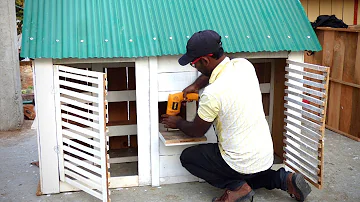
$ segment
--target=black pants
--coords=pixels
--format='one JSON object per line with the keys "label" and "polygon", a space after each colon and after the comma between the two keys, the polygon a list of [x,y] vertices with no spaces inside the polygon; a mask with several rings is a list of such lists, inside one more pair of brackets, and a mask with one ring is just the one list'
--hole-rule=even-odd
{"label": "black pants", "polygon": [[286,178],[289,173],[283,168],[276,171],[269,169],[258,173],[250,174],[241,174],[231,168],[223,159],[220,153],[217,142],[212,144],[206,144],[198,145],[185,149],[182,153],[180,159],[183,167],[184,167],[192,174],[203,179],[210,184],[221,189],[227,188],[233,190],[247,182],[252,189],[264,188],[269,189],[277,188],[287,191]]}

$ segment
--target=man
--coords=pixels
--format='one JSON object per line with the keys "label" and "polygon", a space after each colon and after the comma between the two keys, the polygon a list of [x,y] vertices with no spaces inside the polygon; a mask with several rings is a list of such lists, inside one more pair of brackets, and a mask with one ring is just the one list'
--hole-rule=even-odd
{"label": "man", "polygon": [[254,195],[253,189],[263,188],[270,189],[277,188],[286,191],[298,201],[303,201],[311,191],[310,187],[305,181],[303,175],[288,172],[283,168],[276,171],[271,169],[273,162],[273,147],[272,140],[266,119],[263,110],[261,94],[257,77],[253,65],[245,59],[230,59],[224,55],[221,38],[215,31],[205,30],[196,33],[190,38],[187,44],[187,52],[179,60],[179,64],[184,66],[189,63],[203,74],[193,84],[184,89],[184,94],[195,92],[205,87],[200,99],[197,114],[193,122],[189,122],[178,116],[162,115],[165,127],[179,129],[189,136],[199,137],[204,135],[213,123],[218,139],[218,143],[197,145],[186,149],[182,152],[180,159],[183,166],[192,174],[203,179],[213,186],[226,190],[222,196],[212,200],[218,202],[236,202],[252,200]]}

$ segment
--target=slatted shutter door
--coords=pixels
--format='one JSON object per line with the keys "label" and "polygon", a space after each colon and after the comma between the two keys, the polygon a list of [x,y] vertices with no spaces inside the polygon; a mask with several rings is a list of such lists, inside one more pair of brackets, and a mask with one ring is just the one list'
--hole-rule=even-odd
{"label": "slatted shutter door", "polygon": [[328,85],[329,81],[329,68],[322,66],[303,63],[287,60],[286,74],[284,78],[288,79],[285,83],[285,109],[284,156],[284,164],[295,171],[302,173],[308,181],[318,188],[322,188],[323,182],[324,150],[324,141],[325,125],[327,102]]}
{"label": "slatted shutter door", "polygon": [[90,194],[103,201],[110,201],[108,186],[109,188],[108,157],[107,153],[108,147],[108,141],[106,136],[107,106],[105,98],[106,94],[106,74],[100,72],[96,72],[57,65],[55,65],[55,89],[57,124],[57,129],[59,156],[60,180],[65,182]]}

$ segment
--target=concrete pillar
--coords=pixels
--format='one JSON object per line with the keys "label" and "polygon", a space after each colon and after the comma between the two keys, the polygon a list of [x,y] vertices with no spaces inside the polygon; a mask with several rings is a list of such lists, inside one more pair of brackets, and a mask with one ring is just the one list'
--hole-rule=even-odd
{"label": "concrete pillar", "polygon": [[0,131],[14,130],[20,128],[24,119],[22,102],[21,91],[20,70],[19,66],[17,42],[16,21],[15,0],[0,0],[0,70]]}

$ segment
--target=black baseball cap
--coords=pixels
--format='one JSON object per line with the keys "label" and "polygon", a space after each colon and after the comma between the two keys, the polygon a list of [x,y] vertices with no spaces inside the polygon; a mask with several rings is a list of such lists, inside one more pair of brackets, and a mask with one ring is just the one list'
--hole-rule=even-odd
{"label": "black baseball cap", "polygon": [[221,37],[218,33],[212,30],[205,30],[194,33],[190,39],[188,40],[186,48],[186,52],[178,61],[180,65],[184,66],[191,62],[197,58],[213,53],[217,52],[222,48]]}

